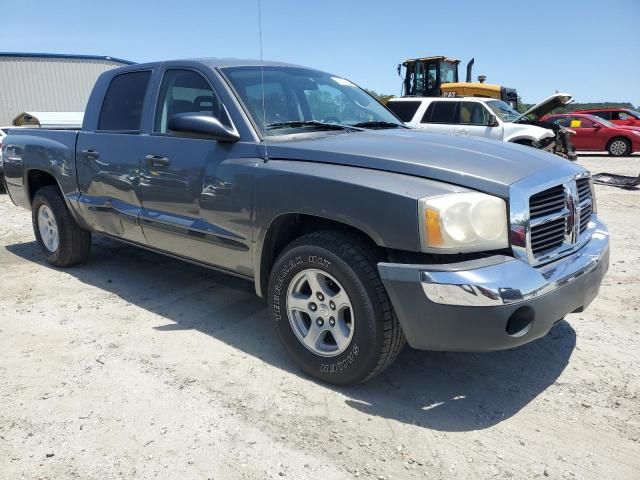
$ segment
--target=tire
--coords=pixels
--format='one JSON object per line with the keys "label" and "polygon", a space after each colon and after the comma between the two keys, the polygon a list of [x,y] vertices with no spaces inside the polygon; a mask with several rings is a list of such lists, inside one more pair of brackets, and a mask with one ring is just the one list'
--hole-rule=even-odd
{"label": "tire", "polygon": [[623,137],[616,137],[611,140],[607,146],[607,150],[610,155],[618,157],[623,156],[628,156],[631,152],[631,145],[630,141]]}
{"label": "tire", "polygon": [[[380,373],[392,364],[404,346],[405,338],[388,296],[377,271],[375,252],[357,236],[347,233],[323,231],[302,236],[287,246],[276,261],[270,274],[268,299],[271,318],[277,333],[286,350],[300,368],[313,378],[335,385],[362,383]],[[308,335],[312,333],[312,321],[318,325],[322,318],[324,322],[321,328],[326,332],[318,335],[319,342],[308,341],[312,346],[306,346],[303,339],[306,328]],[[321,290],[326,294],[326,298],[315,299],[309,278],[324,280]],[[289,309],[302,304],[304,312]],[[348,307],[344,307],[344,299],[346,294]],[[311,310],[311,303],[316,304],[316,310]],[[333,304],[332,298],[343,306]]]}
{"label": "tire", "polygon": [[45,255],[47,262],[58,267],[69,267],[83,262],[89,257],[91,246],[91,236],[90,232],[79,227],[69,211],[57,187],[51,186],[46,186],[37,191],[32,202],[32,223],[37,242]]}

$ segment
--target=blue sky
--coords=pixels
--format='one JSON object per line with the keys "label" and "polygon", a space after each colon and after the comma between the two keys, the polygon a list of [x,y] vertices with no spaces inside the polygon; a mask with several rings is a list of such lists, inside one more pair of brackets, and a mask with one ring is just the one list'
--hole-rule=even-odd
{"label": "blue sky", "polygon": [[[262,0],[263,40],[264,58],[303,64],[344,76],[363,86],[386,94],[399,94],[400,82],[396,72],[396,65],[405,58],[442,54],[462,59],[463,65],[475,56],[474,76],[485,73],[487,81],[517,88],[525,102],[534,102],[558,90],[572,93],[577,101],[629,101],[640,106],[640,0],[522,0],[447,1],[415,0],[390,1],[374,0]],[[85,0],[30,1],[0,0],[2,27],[0,31],[0,50],[108,55],[138,61],[205,56],[259,57],[257,0],[211,1]]]}

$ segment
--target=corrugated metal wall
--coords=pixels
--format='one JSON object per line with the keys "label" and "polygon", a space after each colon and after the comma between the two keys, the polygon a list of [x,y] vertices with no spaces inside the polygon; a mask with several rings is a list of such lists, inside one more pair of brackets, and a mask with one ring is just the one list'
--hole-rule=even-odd
{"label": "corrugated metal wall", "polygon": [[104,71],[121,66],[119,63],[107,60],[63,58],[15,57],[0,57],[0,126],[10,125],[13,119],[19,114],[26,111],[70,111],[79,112],[84,110],[92,88],[98,76]]}

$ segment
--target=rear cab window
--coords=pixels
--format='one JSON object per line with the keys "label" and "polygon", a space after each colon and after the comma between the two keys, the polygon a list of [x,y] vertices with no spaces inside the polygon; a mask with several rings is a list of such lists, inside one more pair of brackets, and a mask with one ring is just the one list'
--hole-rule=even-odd
{"label": "rear cab window", "polygon": [[151,77],[151,71],[135,71],[117,75],[112,79],[105,95],[99,117],[98,130],[103,131],[132,132],[137,134],[140,130],[145,97]]}
{"label": "rear cab window", "polygon": [[387,106],[401,121],[405,122],[409,122],[412,120],[421,104],[421,101],[392,101],[387,104]]}
{"label": "rear cab window", "polygon": [[433,101],[428,107],[422,119],[421,123],[431,123],[454,124],[458,123],[458,118],[459,102],[447,101]]}

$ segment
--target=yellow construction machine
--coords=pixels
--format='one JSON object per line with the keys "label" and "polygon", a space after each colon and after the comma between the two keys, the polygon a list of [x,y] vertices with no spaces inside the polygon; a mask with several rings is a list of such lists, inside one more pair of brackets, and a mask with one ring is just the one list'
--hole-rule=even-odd
{"label": "yellow construction machine", "polygon": [[460,60],[455,59],[444,56],[432,56],[405,60],[402,64],[398,64],[398,74],[402,77],[402,67],[405,69],[402,92],[402,96],[437,97],[472,96],[493,98],[500,99],[510,104],[513,108],[517,108],[518,97],[515,89],[497,85],[485,83],[486,77],[482,75],[478,77],[478,82],[471,81],[474,58],[467,64],[466,81],[460,83],[458,75],[458,67]]}

